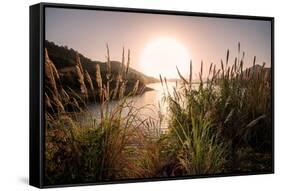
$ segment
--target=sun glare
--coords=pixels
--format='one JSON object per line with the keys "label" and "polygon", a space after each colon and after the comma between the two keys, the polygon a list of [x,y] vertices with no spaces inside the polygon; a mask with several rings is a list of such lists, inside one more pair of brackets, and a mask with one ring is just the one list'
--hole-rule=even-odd
{"label": "sun glare", "polygon": [[147,75],[155,77],[159,77],[159,73],[167,78],[177,78],[178,76],[176,66],[184,73],[187,73],[188,65],[188,60],[190,59],[189,54],[187,48],[176,40],[172,38],[163,37],[159,38],[153,40],[146,44],[141,54],[140,60],[140,64],[143,72]]}

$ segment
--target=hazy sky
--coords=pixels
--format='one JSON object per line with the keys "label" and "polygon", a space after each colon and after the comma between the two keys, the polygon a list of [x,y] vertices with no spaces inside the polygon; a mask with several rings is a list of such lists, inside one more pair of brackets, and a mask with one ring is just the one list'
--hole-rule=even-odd
{"label": "hazy sky", "polygon": [[[106,54],[106,43],[109,43],[111,58],[113,60],[121,60],[122,47],[130,48],[131,52],[131,66],[140,71],[156,76],[160,73],[169,77],[173,77],[174,73],[168,71],[175,71],[175,65],[180,66],[181,69],[188,68],[189,59],[193,60],[195,71],[196,73],[202,59],[207,68],[211,61],[219,65],[220,59],[225,60],[226,50],[230,48],[230,61],[232,61],[237,54],[237,48],[238,40],[241,44],[241,50],[245,50],[245,60],[248,66],[252,65],[253,58],[256,54],[258,65],[265,61],[270,67],[271,53],[271,28],[270,21],[265,21],[234,19],[230,19],[166,15],[131,13],[72,9],[54,8],[46,8],[46,39],[60,45],[65,45],[78,51],[90,59],[104,61]],[[172,60],[177,63],[171,63]]]}

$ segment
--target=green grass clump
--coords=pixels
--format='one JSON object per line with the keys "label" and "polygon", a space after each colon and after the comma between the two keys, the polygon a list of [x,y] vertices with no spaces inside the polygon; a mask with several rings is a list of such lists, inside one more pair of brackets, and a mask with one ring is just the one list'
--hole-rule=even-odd
{"label": "green grass clump", "polygon": [[[272,124],[271,119],[271,92],[270,69],[266,68],[264,63],[262,66],[256,64],[256,59],[254,56],[253,67],[243,70],[245,52],[240,57],[240,45],[239,43],[238,54],[231,66],[229,63],[229,51],[227,51],[225,62],[221,60],[220,69],[216,69],[216,65],[211,64],[206,76],[206,80],[203,80],[203,62],[201,62],[201,69],[199,73],[199,77],[200,81],[197,88],[193,88],[192,73],[192,63],[190,63],[190,72],[189,79],[185,79],[178,70],[181,86],[172,92],[167,91],[165,99],[169,103],[170,125],[170,130],[168,135],[174,144],[172,150],[176,156],[178,163],[185,170],[180,174],[201,174],[221,172],[230,172],[243,171],[242,164],[246,162],[252,165],[252,171],[264,170],[264,168],[258,168],[251,158],[240,157],[242,152],[248,149],[252,149],[256,156],[260,157],[260,152],[264,153],[270,161]],[[166,82],[161,79],[164,89]]]}

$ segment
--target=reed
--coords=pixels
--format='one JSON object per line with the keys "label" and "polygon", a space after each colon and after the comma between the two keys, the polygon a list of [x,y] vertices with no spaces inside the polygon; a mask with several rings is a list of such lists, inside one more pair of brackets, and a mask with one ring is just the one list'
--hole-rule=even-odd
{"label": "reed", "polygon": [[[147,153],[147,156],[153,156],[152,149],[152,142],[147,140],[150,133],[150,126],[158,127],[153,120],[143,120],[140,116],[139,112],[147,106],[140,108],[136,108],[133,101],[128,100],[129,96],[138,94],[140,90],[139,87],[139,81],[136,81],[131,91],[125,95],[130,63],[130,52],[128,49],[128,56],[126,66],[125,65],[124,48],[122,55],[122,66],[117,76],[112,76],[111,69],[111,64],[108,44],[107,47],[107,58],[106,79],[103,81],[100,67],[97,63],[96,68],[96,76],[95,80],[98,86],[98,90],[90,89],[93,91],[98,91],[99,96],[100,118],[93,117],[90,111],[85,107],[78,112],[60,112],[46,115],[46,169],[45,173],[49,184],[63,184],[67,183],[114,180],[129,178],[139,177],[141,172],[140,168],[155,172],[146,175],[149,176],[155,175],[156,169],[152,170],[146,166],[139,165],[145,161],[154,161],[153,157],[139,160],[141,154]],[[109,109],[109,104],[112,99],[116,99],[118,95],[117,103],[114,108]],[[83,101],[83,97],[80,97],[73,91],[70,96]],[[117,79],[115,88],[109,87],[113,78]],[[46,94],[46,100],[48,105],[48,97]]]}
{"label": "reed", "polygon": [[[45,113],[46,123],[46,142],[45,146],[46,166],[45,171],[47,184],[60,184],[90,182],[136,178],[160,177],[211,174],[230,172],[257,171],[266,169],[271,171],[271,124],[271,76],[265,65],[259,66],[255,56],[253,60],[253,70],[244,69],[244,62],[245,52],[241,53],[240,43],[238,43],[238,54],[232,63],[229,50],[219,64],[211,63],[209,68],[205,70],[203,60],[200,67],[198,87],[194,87],[192,65],[192,61],[189,62],[190,72],[187,80],[176,67],[180,79],[172,90],[168,90],[167,79],[160,75],[160,81],[164,89],[163,102],[168,104],[168,129],[163,133],[162,125],[163,117],[160,110],[162,106],[162,101],[155,112],[159,114],[156,119],[150,116],[142,117],[141,113],[147,109],[151,110],[151,106],[136,107],[134,101],[129,96],[140,94],[140,81],[135,81],[130,92],[128,86],[128,77],[130,62],[130,49],[125,59],[125,51],[123,47],[120,69],[115,77],[112,73],[109,46],[106,46],[107,54],[106,77],[102,78],[100,66],[96,65],[96,79],[89,79],[89,73],[85,75],[87,83],[94,80],[98,88],[93,89],[91,83],[88,84],[92,93],[99,96],[100,117],[95,117],[85,107],[81,107],[81,103],[86,104],[86,100],[70,89],[56,101],[57,107],[62,109],[58,112]],[[73,112],[64,111],[64,104],[74,108]],[[46,105],[51,105],[49,95],[45,94]],[[109,104],[112,100],[116,101],[115,107],[110,108]]]}

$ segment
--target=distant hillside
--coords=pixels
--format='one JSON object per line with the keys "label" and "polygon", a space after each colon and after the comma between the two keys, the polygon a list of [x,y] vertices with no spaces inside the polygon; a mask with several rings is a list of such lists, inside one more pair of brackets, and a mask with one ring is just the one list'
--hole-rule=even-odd
{"label": "distant hillside", "polygon": [[271,78],[271,68],[267,67],[262,67],[262,66],[257,64],[257,65],[252,66],[248,68],[243,71],[243,76],[246,77],[250,75],[257,75],[262,72],[264,72],[266,75],[265,74],[266,78],[265,80],[270,80]]}
{"label": "distant hillside", "polygon": [[[45,48],[47,48],[48,52],[50,58],[54,63],[59,72],[63,72],[69,70],[73,67],[75,67],[76,57],[76,51],[73,49],[66,46],[59,46],[53,43],[54,42],[45,41]],[[79,53],[82,66],[88,71],[91,76],[95,76],[96,68],[95,69],[96,64],[99,64],[103,78],[105,78],[106,64],[105,62],[96,61],[92,61],[92,60]],[[134,69],[130,68],[129,67],[128,78],[128,82],[133,82],[133,83],[137,80],[144,84],[159,82],[159,80],[155,78],[147,76],[144,74]],[[120,70],[121,64],[119,61],[111,61],[112,72],[114,76],[118,74],[116,73]]]}

